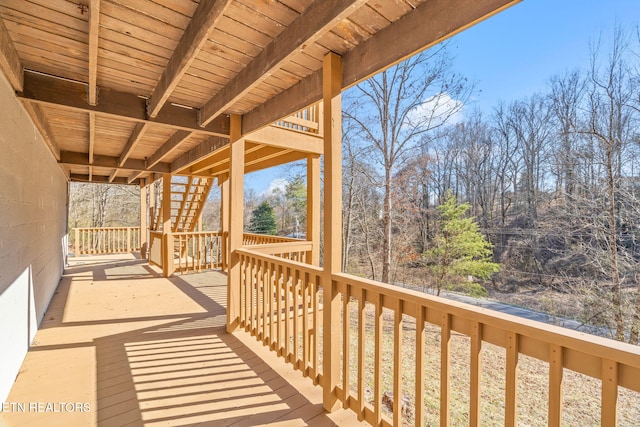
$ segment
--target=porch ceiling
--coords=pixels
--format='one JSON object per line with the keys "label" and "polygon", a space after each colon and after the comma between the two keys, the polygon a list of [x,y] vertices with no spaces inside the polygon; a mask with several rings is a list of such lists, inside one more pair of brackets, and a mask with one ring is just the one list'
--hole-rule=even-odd
{"label": "porch ceiling", "polygon": [[[3,0],[0,4],[0,69],[10,81],[53,153],[75,179],[137,182],[155,171],[176,171],[191,163],[228,143],[230,113],[242,115],[244,136],[321,99],[321,69],[323,56],[332,50],[344,57],[343,87],[350,86],[410,56],[515,3],[520,0],[260,0]],[[281,160],[296,157],[282,152]],[[63,160],[74,157],[72,165]]]}

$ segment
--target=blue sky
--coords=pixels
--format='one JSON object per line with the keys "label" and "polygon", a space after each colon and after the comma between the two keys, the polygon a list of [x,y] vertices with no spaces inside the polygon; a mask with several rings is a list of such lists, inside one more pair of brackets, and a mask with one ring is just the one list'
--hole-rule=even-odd
{"label": "blue sky", "polygon": [[[476,82],[478,91],[471,107],[489,112],[500,100],[508,102],[545,90],[549,77],[574,69],[588,66],[590,49],[588,44],[602,35],[603,39],[610,38],[616,24],[634,32],[640,21],[640,0],[525,0],[511,8],[469,29],[451,39],[451,46],[455,57],[454,66],[455,70]],[[254,189],[259,193],[265,191],[273,180],[285,176],[286,172],[279,168],[246,175],[245,186]]]}

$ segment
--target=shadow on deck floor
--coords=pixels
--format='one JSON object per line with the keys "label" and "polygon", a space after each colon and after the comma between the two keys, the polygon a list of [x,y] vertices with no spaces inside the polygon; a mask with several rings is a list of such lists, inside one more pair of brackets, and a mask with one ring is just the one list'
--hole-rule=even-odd
{"label": "shadow on deck floor", "polygon": [[324,413],[321,403],[321,390],[244,332],[229,334],[225,332],[226,276],[218,271],[163,279],[157,270],[129,255],[73,258],[56,292],[9,396],[10,411],[0,413],[1,426],[241,426],[314,426],[359,424],[353,413],[341,410],[331,414]]}

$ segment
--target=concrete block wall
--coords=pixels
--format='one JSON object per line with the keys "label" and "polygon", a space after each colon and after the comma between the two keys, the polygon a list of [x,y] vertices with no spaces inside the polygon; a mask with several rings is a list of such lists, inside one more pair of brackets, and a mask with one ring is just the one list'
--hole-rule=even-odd
{"label": "concrete block wall", "polygon": [[4,76],[0,72],[0,338],[0,403],[5,401],[48,305],[59,282],[64,267],[66,254],[67,179],[24,109]]}

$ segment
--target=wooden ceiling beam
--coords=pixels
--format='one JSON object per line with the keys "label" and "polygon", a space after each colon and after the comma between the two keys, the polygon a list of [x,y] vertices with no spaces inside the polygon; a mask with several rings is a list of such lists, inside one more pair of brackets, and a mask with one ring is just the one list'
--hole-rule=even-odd
{"label": "wooden ceiling beam", "polygon": [[141,140],[149,126],[149,122],[138,122],[134,128],[119,158],[119,166],[123,165],[129,157],[140,140]]}
{"label": "wooden ceiling beam", "polygon": [[98,48],[99,42],[99,28],[100,6],[100,0],[90,0],[89,9],[89,64],[88,87],[88,101],[89,105],[94,106],[97,104],[98,91],[97,84]]}
{"label": "wooden ceiling beam", "polygon": [[100,155],[94,155],[94,162],[91,166],[88,162],[86,153],[65,151],[61,151],[59,163],[65,165],[88,166],[108,168],[117,170],[138,171],[165,173],[170,173],[170,163],[159,163],[152,167],[147,167],[147,163],[146,160],[140,159],[128,159],[121,167],[119,164],[119,157]]}
{"label": "wooden ceiling beam", "polygon": [[29,114],[33,122],[38,129],[45,143],[57,161],[60,161],[60,150],[58,145],[54,138],[53,133],[39,105],[26,102],[22,102],[25,109]]}
{"label": "wooden ceiling beam", "polygon": [[204,128],[199,126],[196,110],[170,105],[165,106],[156,118],[148,118],[146,114],[146,100],[134,94],[117,91],[105,88],[101,88],[97,106],[92,106],[87,103],[86,84],[29,71],[25,71],[23,90],[16,93],[17,97],[25,101],[47,105],[52,105],[75,111],[94,112],[98,114],[135,122],[141,122],[170,128],[178,130],[185,130],[203,134],[228,138],[229,132],[229,116],[221,116]]}
{"label": "wooden ceiling beam", "polygon": [[83,182],[104,183],[108,183],[124,185],[140,185],[140,180],[135,180],[130,182],[125,178],[121,177],[117,177],[110,181],[108,176],[92,175],[74,174],[70,174],[70,180],[76,182]]}
{"label": "wooden ceiling beam", "polygon": [[191,136],[192,132],[181,130],[174,133],[148,160],[148,167],[154,166],[162,160],[173,151],[177,148]]}
{"label": "wooden ceiling beam", "polygon": [[293,131],[275,126],[268,126],[250,134],[245,137],[247,141],[255,142],[260,144],[303,152],[311,154],[323,154],[323,142],[322,137]]}
{"label": "wooden ceiling beam", "polygon": [[156,117],[176,87],[187,70],[206,42],[210,32],[216,25],[232,0],[202,0],[198,6],[186,29],[178,45],[174,51],[165,69],[148,102],[148,113],[150,117]]}
{"label": "wooden ceiling beam", "polygon": [[171,164],[171,173],[175,174],[179,174],[194,164],[211,156],[219,149],[229,144],[229,140],[225,138],[216,137],[212,137],[193,148],[176,159]]}
{"label": "wooden ceiling beam", "polygon": [[201,108],[200,116],[201,124],[206,125],[216,117],[223,113],[238,100],[259,84],[268,78],[292,57],[307,45],[314,43],[330,30],[369,0],[326,0],[324,1],[316,1],[288,26],[224,87]]}
{"label": "wooden ceiling beam", "polygon": [[22,62],[19,57],[2,18],[0,18],[0,70],[8,79],[14,90],[19,91],[23,89],[24,78]]}
{"label": "wooden ceiling beam", "polygon": [[89,165],[93,164],[94,158],[94,153],[96,134],[96,118],[94,112],[89,112],[89,136],[88,159]]}
{"label": "wooden ceiling beam", "polygon": [[[371,76],[404,60],[517,3],[522,0],[431,0],[425,2],[376,34],[343,55],[343,75],[342,88],[348,88]],[[316,71],[290,88],[272,98],[243,116],[243,136],[272,123],[322,99],[321,71]]]}
{"label": "wooden ceiling beam", "polygon": [[112,173],[109,175],[108,180],[109,183],[112,183],[116,177],[118,173],[118,169],[114,169]]}

